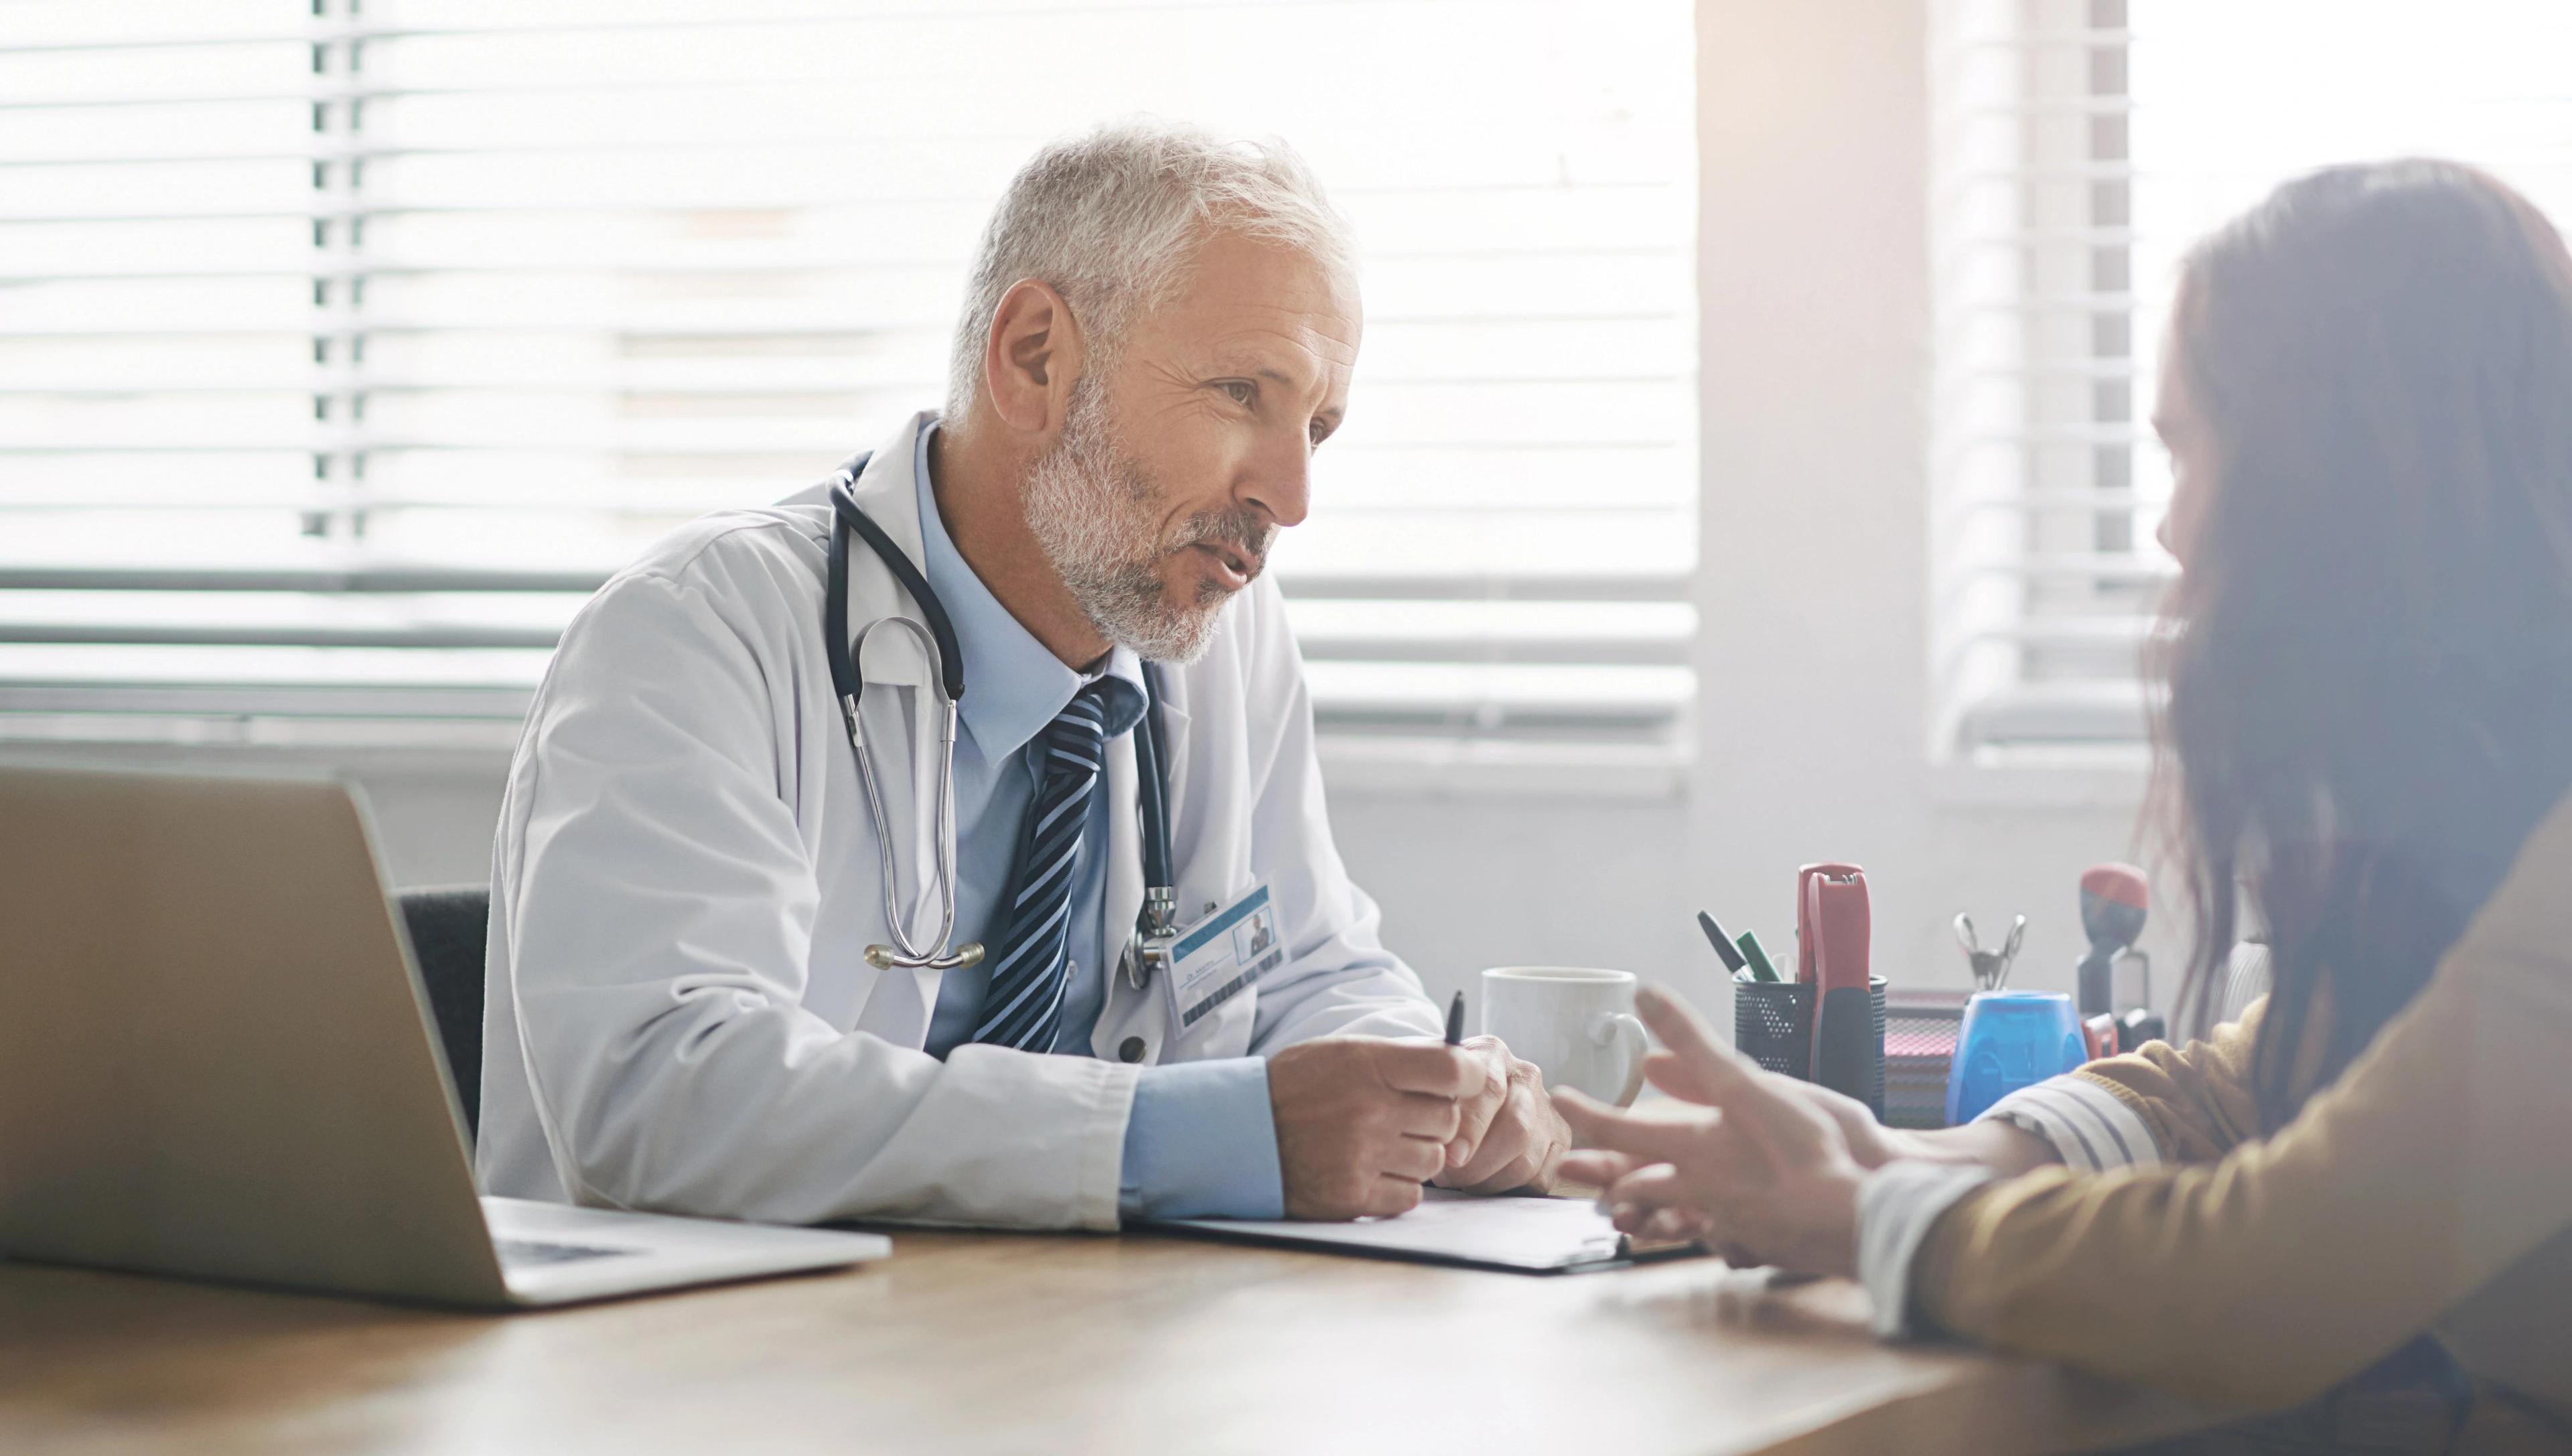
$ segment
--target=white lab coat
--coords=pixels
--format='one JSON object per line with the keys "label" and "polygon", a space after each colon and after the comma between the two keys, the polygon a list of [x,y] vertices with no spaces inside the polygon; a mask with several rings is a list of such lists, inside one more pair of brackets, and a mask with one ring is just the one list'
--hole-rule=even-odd
{"label": "white lab coat", "polygon": [[[659,543],[600,590],[568,627],[532,706],[511,767],[495,842],[478,1167],[486,1192],[791,1223],[860,1216],[992,1225],[1113,1227],[1135,1067],[1119,1056],[1139,1038],[1141,1063],[1239,1057],[1325,1034],[1436,1035],[1439,1018],[1414,975],[1379,946],[1377,908],[1347,877],[1327,825],[1307,691],[1275,584],[1263,578],[1233,600],[1204,659],[1163,673],[1181,919],[1267,880],[1288,962],[1191,1028],[1174,1032],[1160,985],[1137,991],[1115,975],[1090,1044],[1097,1060],[964,1046],[942,1063],[923,1052],[941,973],[873,970],[863,948],[889,939],[873,823],[833,697],[821,626],[830,510],[818,486],[777,507],[710,515]],[[907,893],[930,864],[936,697],[926,657],[890,631],[869,646],[867,718]],[[1141,906],[1135,766],[1130,737],[1111,745],[1105,923],[1114,944]],[[854,493],[916,562],[923,552],[911,467],[920,415],[875,452]],[[851,628],[914,607],[863,541],[851,548]]]}

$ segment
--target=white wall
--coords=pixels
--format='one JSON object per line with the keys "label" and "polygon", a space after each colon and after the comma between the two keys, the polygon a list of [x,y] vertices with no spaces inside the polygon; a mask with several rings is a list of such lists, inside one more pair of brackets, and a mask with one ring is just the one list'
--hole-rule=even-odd
{"label": "white wall", "polygon": [[1629,969],[1660,979],[1687,974],[1708,954],[1687,916],[1686,816],[1678,799],[1585,803],[1561,797],[1453,797],[1378,792],[1332,796],[1334,830],[1354,876],[1384,906],[1386,943],[1412,963],[1440,1000],[1484,967],[1512,964],[1586,965]]}
{"label": "white wall", "polygon": [[[2127,775],[1933,766],[1926,747],[1926,392],[1929,307],[1924,219],[1924,43],[1919,0],[1703,0],[1699,7],[1703,473],[1700,674],[1707,686],[1688,789],[1656,798],[1493,794],[1369,776],[1334,791],[1337,835],[1354,872],[1385,906],[1388,938],[1443,996],[1481,966],[1518,962],[1622,966],[1673,982],[1714,1008],[1729,1004],[1689,916],[1702,905],[1790,955],[1793,868],[1810,859],[1851,859],[1869,868],[1879,971],[1899,981],[1964,985],[1946,923],[1961,908],[1988,929],[2021,910],[2034,918],[2019,985],[2068,990],[2079,941],[2073,881],[2088,862],[2132,854],[2137,783]],[[482,879],[501,765],[484,759],[359,763],[395,878],[405,886]],[[2176,984],[2165,915],[2152,939],[2163,989]]]}

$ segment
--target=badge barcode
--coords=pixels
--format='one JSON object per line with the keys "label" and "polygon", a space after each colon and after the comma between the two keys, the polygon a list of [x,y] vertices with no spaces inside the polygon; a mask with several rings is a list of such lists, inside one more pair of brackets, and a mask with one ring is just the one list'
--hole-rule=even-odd
{"label": "badge barcode", "polygon": [[1268,971],[1276,968],[1282,962],[1282,947],[1274,949],[1240,974],[1208,995],[1206,999],[1182,1015],[1183,1027],[1193,1026],[1202,1017],[1223,1004]]}

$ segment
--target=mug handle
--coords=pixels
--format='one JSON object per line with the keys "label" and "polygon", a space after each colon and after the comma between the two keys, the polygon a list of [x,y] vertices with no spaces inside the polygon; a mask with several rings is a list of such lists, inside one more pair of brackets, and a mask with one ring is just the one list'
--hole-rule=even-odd
{"label": "mug handle", "polygon": [[1601,1014],[1593,1019],[1588,1030],[1593,1045],[1604,1048],[1615,1043],[1622,1047],[1623,1087],[1613,1103],[1619,1107],[1630,1106],[1638,1093],[1644,1078],[1644,1062],[1648,1052],[1648,1042],[1644,1028],[1636,1017],[1628,1013],[1613,1012]]}

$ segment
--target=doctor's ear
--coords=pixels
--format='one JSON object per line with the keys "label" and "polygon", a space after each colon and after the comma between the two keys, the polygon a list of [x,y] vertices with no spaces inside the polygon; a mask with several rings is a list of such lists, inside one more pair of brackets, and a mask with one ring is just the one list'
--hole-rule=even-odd
{"label": "doctor's ear", "polygon": [[1015,432],[1049,438],[1063,423],[1071,385],[1086,361],[1081,332],[1064,301],[1049,285],[1028,278],[1013,285],[1000,300],[987,336],[983,363],[985,382],[996,416]]}

